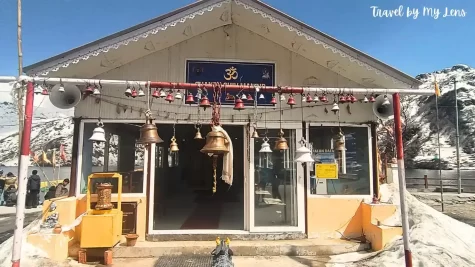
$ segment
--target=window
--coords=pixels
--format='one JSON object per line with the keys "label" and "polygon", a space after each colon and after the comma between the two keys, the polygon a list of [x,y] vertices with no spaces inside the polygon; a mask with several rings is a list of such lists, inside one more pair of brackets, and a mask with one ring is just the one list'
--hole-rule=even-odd
{"label": "window", "polygon": [[[85,194],[87,190],[87,179],[90,174],[101,172],[117,172],[122,175],[122,193],[143,193],[143,183],[144,181],[143,172],[145,149],[142,145],[137,144],[136,141],[139,137],[139,125],[112,123],[104,123],[105,137],[106,143],[96,143],[89,140],[97,123],[92,122],[90,123],[84,123],[84,127],[82,153],[82,172],[80,184],[80,193]],[[114,185],[112,192],[117,194],[118,188],[117,179],[111,179],[105,178],[103,179],[94,179],[91,187],[93,192],[95,192],[95,184],[108,182]]]}
{"label": "window", "polygon": [[297,226],[297,165],[294,161],[294,155],[296,140],[296,131],[292,129],[284,129],[284,136],[288,143],[289,149],[280,151],[275,149],[275,143],[279,136],[280,129],[269,129],[267,135],[269,139],[268,143],[271,151],[267,153],[261,151],[264,140],[261,138],[250,139],[254,141],[254,178],[255,182],[254,189],[254,225],[258,227],[277,226]]}
{"label": "window", "polygon": [[[371,175],[370,162],[370,145],[368,141],[369,134],[368,127],[341,127],[344,137],[344,141],[343,148],[336,137],[338,131],[338,127],[320,126],[311,126],[309,129],[309,140],[312,150],[312,154],[316,162],[310,167],[310,194],[317,195],[369,195],[371,192]],[[315,165],[321,163],[334,163],[338,164],[338,179],[317,179],[315,176]]]}

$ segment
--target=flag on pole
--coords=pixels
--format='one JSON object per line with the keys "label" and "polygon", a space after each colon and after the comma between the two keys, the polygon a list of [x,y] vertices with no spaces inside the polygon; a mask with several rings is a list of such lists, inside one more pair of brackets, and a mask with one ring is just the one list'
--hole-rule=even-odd
{"label": "flag on pole", "polygon": [[34,163],[37,163],[39,161],[39,157],[32,151],[30,149],[30,155]]}
{"label": "flag on pole", "polygon": [[434,74],[434,84],[435,94],[437,97],[440,96],[441,93],[439,87],[436,76]]}
{"label": "flag on pole", "polygon": [[57,150],[53,149],[52,156],[52,165],[54,169],[56,166],[56,151]]}
{"label": "flag on pole", "polygon": [[64,161],[66,161],[66,155],[65,153],[63,144],[61,144],[60,147],[60,158]]}
{"label": "flag on pole", "polygon": [[46,154],[43,150],[42,153],[42,159],[43,163],[50,164],[51,164],[50,160],[48,159]]}

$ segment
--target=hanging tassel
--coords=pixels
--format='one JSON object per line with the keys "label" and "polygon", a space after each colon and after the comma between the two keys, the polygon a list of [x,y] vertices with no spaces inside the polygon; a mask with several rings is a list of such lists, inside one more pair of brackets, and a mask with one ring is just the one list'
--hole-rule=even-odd
{"label": "hanging tassel", "polygon": [[217,161],[218,157],[217,155],[213,155],[213,190],[212,188],[213,194],[216,193],[217,189],[217,173],[216,175],[217,169]]}

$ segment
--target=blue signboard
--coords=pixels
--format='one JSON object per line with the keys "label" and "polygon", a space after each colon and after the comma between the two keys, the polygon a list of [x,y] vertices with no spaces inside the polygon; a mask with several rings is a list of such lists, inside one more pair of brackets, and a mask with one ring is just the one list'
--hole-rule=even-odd
{"label": "blue signboard", "polygon": [[[216,82],[231,85],[240,85],[247,86],[251,85],[256,87],[275,86],[275,63],[259,63],[239,62],[217,61],[210,61],[188,60],[186,66],[186,83],[212,83]],[[223,88],[221,101],[222,105],[233,105],[238,91],[228,92]],[[272,93],[263,93],[265,99],[258,99],[257,104],[260,106],[269,105],[272,97]],[[213,92],[208,92],[207,96],[212,103],[213,101]],[[244,101],[245,106],[254,105],[253,101]],[[251,93],[254,99],[254,92],[243,90],[245,94]],[[195,97],[198,90],[189,90]]]}

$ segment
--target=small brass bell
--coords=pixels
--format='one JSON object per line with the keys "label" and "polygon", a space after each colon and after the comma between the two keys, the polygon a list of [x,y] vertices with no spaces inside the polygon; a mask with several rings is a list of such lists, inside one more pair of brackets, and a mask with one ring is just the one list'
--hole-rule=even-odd
{"label": "small brass bell", "polygon": [[339,150],[343,151],[346,150],[345,147],[345,141],[341,139],[337,140],[335,140],[335,150]]}
{"label": "small brass bell", "polygon": [[197,131],[194,138],[195,140],[199,140],[204,139],[202,136],[199,128],[197,128]]}
{"label": "small brass bell", "polygon": [[179,150],[177,142],[176,144],[176,139],[174,136],[171,138],[170,151],[171,152],[178,152]]}
{"label": "small brass bell", "polygon": [[159,137],[158,133],[157,128],[155,124],[153,124],[151,119],[147,119],[146,123],[140,127],[140,137],[137,143],[142,144],[161,143],[164,141]]}
{"label": "small brass bell", "polygon": [[259,138],[259,134],[258,134],[257,130],[254,129],[253,133],[252,134],[251,138]]}
{"label": "small brass bell", "polygon": [[204,147],[200,150],[203,153],[219,155],[220,154],[225,154],[229,152],[229,150],[227,146],[226,145],[226,140],[225,135],[221,132],[213,128],[212,131],[209,132],[206,137],[206,143]]}
{"label": "small brass bell", "polygon": [[289,149],[287,141],[283,136],[284,134],[281,129],[281,132],[279,134],[280,137],[277,140],[275,144],[274,150],[287,150]]}

